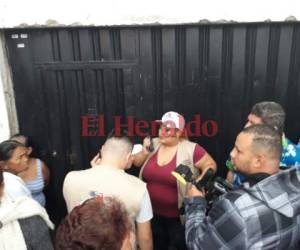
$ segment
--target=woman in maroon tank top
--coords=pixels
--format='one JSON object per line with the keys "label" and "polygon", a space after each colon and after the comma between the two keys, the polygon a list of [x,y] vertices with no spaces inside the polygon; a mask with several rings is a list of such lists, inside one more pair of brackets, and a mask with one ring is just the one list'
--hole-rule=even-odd
{"label": "woman in maroon tank top", "polygon": [[209,168],[216,170],[216,163],[208,153],[199,145],[188,141],[182,138],[185,124],[184,118],[177,113],[171,111],[163,115],[161,122],[161,127],[159,133],[159,143],[151,155],[148,149],[150,141],[145,138],[144,143],[143,151],[134,156],[134,166],[140,166],[144,165],[140,174],[142,178],[147,184],[148,189],[152,204],[154,215],[152,222],[153,240],[155,250],[166,250],[170,247],[174,249],[182,250],[186,249],[184,234],[184,228],[179,219],[178,199],[177,180],[170,174],[176,168],[178,155],[183,151],[178,150],[182,141],[189,147],[194,147],[192,159],[194,167],[198,168],[202,172]]}

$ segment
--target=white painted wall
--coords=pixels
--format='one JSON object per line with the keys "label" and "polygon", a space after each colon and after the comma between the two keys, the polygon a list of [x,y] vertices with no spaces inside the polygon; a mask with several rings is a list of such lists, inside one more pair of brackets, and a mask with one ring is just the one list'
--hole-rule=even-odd
{"label": "white painted wall", "polygon": [[275,21],[285,21],[288,17],[293,16],[300,20],[300,1],[298,0],[225,0],[120,0],[88,0],[82,1],[53,0],[49,1],[33,0],[22,1],[18,0],[0,0],[0,27],[7,28],[26,24],[31,26],[38,25],[107,25],[130,24],[144,24],[159,23],[163,24],[186,23],[195,23],[206,19],[212,22],[221,20],[243,22],[249,22],[270,20]]}
{"label": "white painted wall", "polygon": [[14,96],[12,83],[11,72],[7,59],[5,46],[4,41],[4,33],[0,31],[0,142],[9,138],[12,133],[16,133],[18,130],[18,124]]}
{"label": "white painted wall", "polygon": [[9,127],[7,111],[6,105],[4,97],[4,95],[3,86],[2,81],[0,76],[0,142],[9,138],[10,134]]}
{"label": "white painted wall", "polygon": [[7,104],[6,104],[4,95],[5,93],[4,89],[5,73],[5,65],[6,65],[5,61],[3,42],[3,34],[2,36],[0,31],[0,142],[7,139],[10,135],[9,122],[7,110]]}

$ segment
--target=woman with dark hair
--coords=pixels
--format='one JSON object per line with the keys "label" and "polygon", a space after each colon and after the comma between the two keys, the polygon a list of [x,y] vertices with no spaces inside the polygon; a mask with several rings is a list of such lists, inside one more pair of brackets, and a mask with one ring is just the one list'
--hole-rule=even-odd
{"label": "woman with dark hair", "polygon": [[21,196],[26,196],[31,197],[31,193],[26,186],[25,182],[17,174],[21,172],[27,168],[27,164],[28,158],[26,154],[26,149],[19,142],[13,141],[8,140],[0,143],[0,167],[4,171],[3,175],[5,184],[6,185],[5,192],[10,199],[12,201]]}
{"label": "woman with dark hair", "polygon": [[49,228],[53,229],[54,227],[49,219],[45,209],[40,206],[37,202],[27,196],[18,197],[13,203],[5,193],[5,186],[2,169],[0,167],[0,250],[24,250],[28,249],[39,250],[52,250],[53,247],[49,231]]}
{"label": "woman with dark hair", "polygon": [[27,148],[27,153],[28,157],[27,168],[23,171],[18,174],[24,181],[27,187],[30,191],[33,198],[43,206],[45,206],[46,202],[45,197],[43,190],[49,182],[50,175],[49,170],[45,163],[41,160],[30,156],[33,150],[28,137],[24,135],[20,134],[16,134],[9,139],[20,143]]}
{"label": "woman with dark hair", "polygon": [[22,144],[16,141],[11,140],[7,140],[0,143],[0,159],[1,165],[4,171],[7,171],[13,174],[18,175],[20,172],[25,171],[28,167],[28,158],[27,151],[26,147]]}
{"label": "woman with dark hair", "polygon": [[109,197],[97,196],[88,200],[87,200],[82,204],[76,207],[67,215],[58,228],[56,233],[55,248],[57,250],[71,249],[74,250],[82,250],[86,249],[93,250],[131,250],[134,245],[134,234],[132,233],[133,227],[130,221],[128,212],[123,205],[115,198]]}

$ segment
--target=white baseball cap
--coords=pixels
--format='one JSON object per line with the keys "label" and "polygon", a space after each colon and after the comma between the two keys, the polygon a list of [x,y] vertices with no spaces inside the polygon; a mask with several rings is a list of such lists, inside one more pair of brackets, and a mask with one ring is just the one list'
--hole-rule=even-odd
{"label": "white baseball cap", "polygon": [[156,120],[166,126],[168,128],[175,128],[181,131],[184,129],[185,125],[185,121],[183,116],[178,113],[173,111],[169,111],[162,116],[161,120]]}

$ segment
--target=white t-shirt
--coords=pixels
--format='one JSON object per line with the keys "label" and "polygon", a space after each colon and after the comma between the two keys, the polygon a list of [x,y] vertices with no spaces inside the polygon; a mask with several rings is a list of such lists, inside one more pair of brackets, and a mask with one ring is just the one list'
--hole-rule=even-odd
{"label": "white t-shirt", "polygon": [[26,186],[23,180],[19,177],[13,174],[6,172],[3,173],[4,181],[4,192],[9,199],[13,201],[14,201],[19,197],[24,196],[31,197],[31,193]]}
{"label": "white t-shirt", "polygon": [[147,189],[143,197],[141,204],[140,210],[136,218],[136,222],[139,223],[143,223],[148,221],[152,219],[153,218],[153,214],[152,207],[148,191]]}

